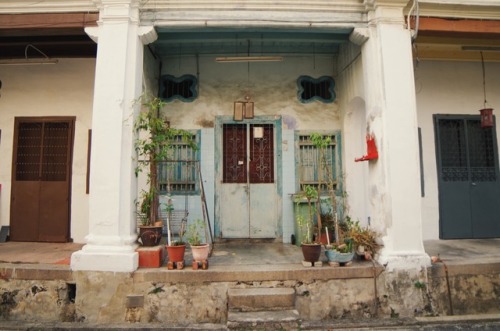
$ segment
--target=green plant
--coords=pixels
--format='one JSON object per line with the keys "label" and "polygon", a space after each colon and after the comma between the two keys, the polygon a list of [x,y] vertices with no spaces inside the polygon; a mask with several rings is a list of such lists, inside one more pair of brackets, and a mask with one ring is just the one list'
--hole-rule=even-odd
{"label": "green plant", "polygon": [[135,149],[138,158],[138,162],[135,172],[136,176],[145,169],[149,169],[147,182],[149,189],[141,191],[141,202],[137,202],[140,210],[140,214],[147,215],[143,219],[143,225],[153,225],[158,218],[158,197],[159,193],[158,172],[158,162],[165,161],[171,159],[173,150],[179,136],[194,149],[196,149],[195,143],[189,138],[191,134],[187,131],[179,129],[172,128],[166,118],[161,115],[161,111],[165,104],[162,100],[156,97],[150,98],[141,97],[142,104],[143,108],[135,120],[134,125],[134,130],[136,134]]}
{"label": "green plant", "polygon": [[306,185],[301,193],[296,195],[296,203],[300,203],[301,199],[306,199],[308,206],[308,213],[306,218],[302,215],[297,215],[297,222],[301,229],[306,231],[302,231],[303,237],[301,241],[302,243],[307,244],[313,243],[313,236],[314,220],[313,216],[316,211],[316,205],[318,198],[318,192],[316,188],[310,185]]}
{"label": "green plant", "polygon": [[194,246],[198,246],[203,244],[202,236],[201,232],[204,232],[205,228],[205,224],[202,220],[198,219],[192,223],[188,225],[188,230],[187,228],[186,236],[188,243]]}
{"label": "green plant", "polygon": [[[326,186],[330,199],[332,214],[334,216],[334,222],[336,222],[337,201],[335,194],[335,189],[336,181],[331,170],[326,156],[326,152],[331,143],[331,138],[329,135],[325,135],[318,133],[312,133],[310,137],[312,144],[316,147],[319,152],[319,163],[318,170],[319,188],[323,187],[323,182],[325,181]],[[319,235],[321,234],[322,226],[322,217],[318,212],[318,225]],[[338,246],[340,244],[336,233],[336,242]],[[334,225],[335,230],[337,225]]]}

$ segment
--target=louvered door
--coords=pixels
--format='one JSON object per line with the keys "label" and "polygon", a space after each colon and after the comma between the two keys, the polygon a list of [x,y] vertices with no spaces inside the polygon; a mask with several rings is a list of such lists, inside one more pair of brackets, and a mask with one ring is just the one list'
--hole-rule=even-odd
{"label": "louvered door", "polygon": [[52,118],[16,118],[15,123],[11,201],[10,240],[17,241],[66,242],[70,240],[70,202],[71,168],[73,138],[74,118],[50,117]]}

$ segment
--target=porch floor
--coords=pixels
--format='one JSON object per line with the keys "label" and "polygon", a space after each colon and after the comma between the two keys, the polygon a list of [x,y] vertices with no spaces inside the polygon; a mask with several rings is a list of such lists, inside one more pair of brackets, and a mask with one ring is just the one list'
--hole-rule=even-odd
{"label": "porch floor", "polygon": [[[246,240],[233,240],[227,242],[215,243],[212,254],[209,259],[210,267],[216,266],[239,265],[296,265],[301,268],[302,253],[300,247],[289,244],[270,242],[250,242]],[[451,240],[430,240],[424,242],[425,252],[431,256],[438,256],[447,263],[458,264],[476,264],[496,262],[500,262],[500,238],[495,239],[473,239]],[[72,253],[80,249],[84,244],[68,243],[8,242],[0,243],[0,263],[29,264],[55,264],[68,265]],[[362,263],[355,260],[354,263]]]}

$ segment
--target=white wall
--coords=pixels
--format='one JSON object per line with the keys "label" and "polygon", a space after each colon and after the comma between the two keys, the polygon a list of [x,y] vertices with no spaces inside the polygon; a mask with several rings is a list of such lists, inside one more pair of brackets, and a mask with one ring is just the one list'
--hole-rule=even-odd
{"label": "white wall", "polygon": [[88,232],[88,196],[86,192],[87,153],[88,139],[88,130],[91,129],[93,90],[95,63],[95,59],[60,59],[58,64],[54,65],[22,66],[0,66],[0,77],[2,84],[0,103],[0,127],[1,131],[0,154],[0,181],[2,188],[0,195],[0,223],[7,226],[10,222],[10,200],[14,123],[14,117],[19,116],[76,116],[72,175],[71,236],[75,242],[84,242],[84,237]]}
{"label": "white wall", "polygon": [[[432,114],[458,114],[479,115],[479,109],[483,108],[483,82],[481,62],[456,62],[434,61],[420,61],[415,69],[415,79],[418,115],[418,123],[422,133],[423,157],[424,171],[423,176],[425,187],[425,196],[422,200],[423,234],[424,240],[431,239],[439,239],[439,214],[435,140]],[[500,107],[500,64],[485,62],[486,94],[488,104],[494,109],[494,115],[498,115]]]}
{"label": "white wall", "polygon": [[[188,103],[177,101],[168,104],[166,108],[168,116],[173,125],[186,129],[194,129],[204,127],[213,127],[216,115],[233,115],[233,101],[243,101],[246,94],[250,95],[255,104],[255,116],[272,115],[285,115],[290,118],[292,128],[304,130],[331,130],[340,128],[338,102],[328,104],[317,102],[303,104],[298,101],[297,94],[296,80],[301,75],[307,75],[317,78],[324,75],[331,76],[334,70],[335,58],[316,56],[315,60],[311,57],[287,57],[281,62],[241,63],[216,63],[213,56],[199,58],[199,96],[194,102]],[[182,59],[174,58],[163,59],[163,74],[170,74],[177,77],[184,74],[196,75],[196,57],[183,57]]]}

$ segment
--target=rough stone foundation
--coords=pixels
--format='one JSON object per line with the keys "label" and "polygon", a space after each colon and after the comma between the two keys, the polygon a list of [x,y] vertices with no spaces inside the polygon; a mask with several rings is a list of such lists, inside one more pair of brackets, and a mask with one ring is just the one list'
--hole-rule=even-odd
{"label": "rough stone foundation", "polygon": [[434,265],[426,270],[390,272],[380,270],[377,277],[320,279],[314,275],[323,275],[317,270],[315,274],[305,273],[299,280],[287,274],[286,280],[263,280],[261,274],[252,281],[248,272],[242,281],[224,279],[231,278],[220,271],[209,275],[208,271],[183,272],[174,277],[183,280],[169,281],[172,271],[143,271],[139,274],[135,273],[90,272],[62,270],[56,272],[39,270],[28,272],[21,267],[11,266],[0,268],[0,319],[15,321],[106,323],[166,323],[180,326],[195,323],[208,323],[223,324],[227,323],[227,293],[229,288],[270,287],[285,287],[295,289],[295,307],[303,321],[333,320],[342,319],[400,318],[420,316],[450,315],[453,309],[453,314],[500,313],[500,263],[477,266],[448,266],[448,277],[442,265]]}

